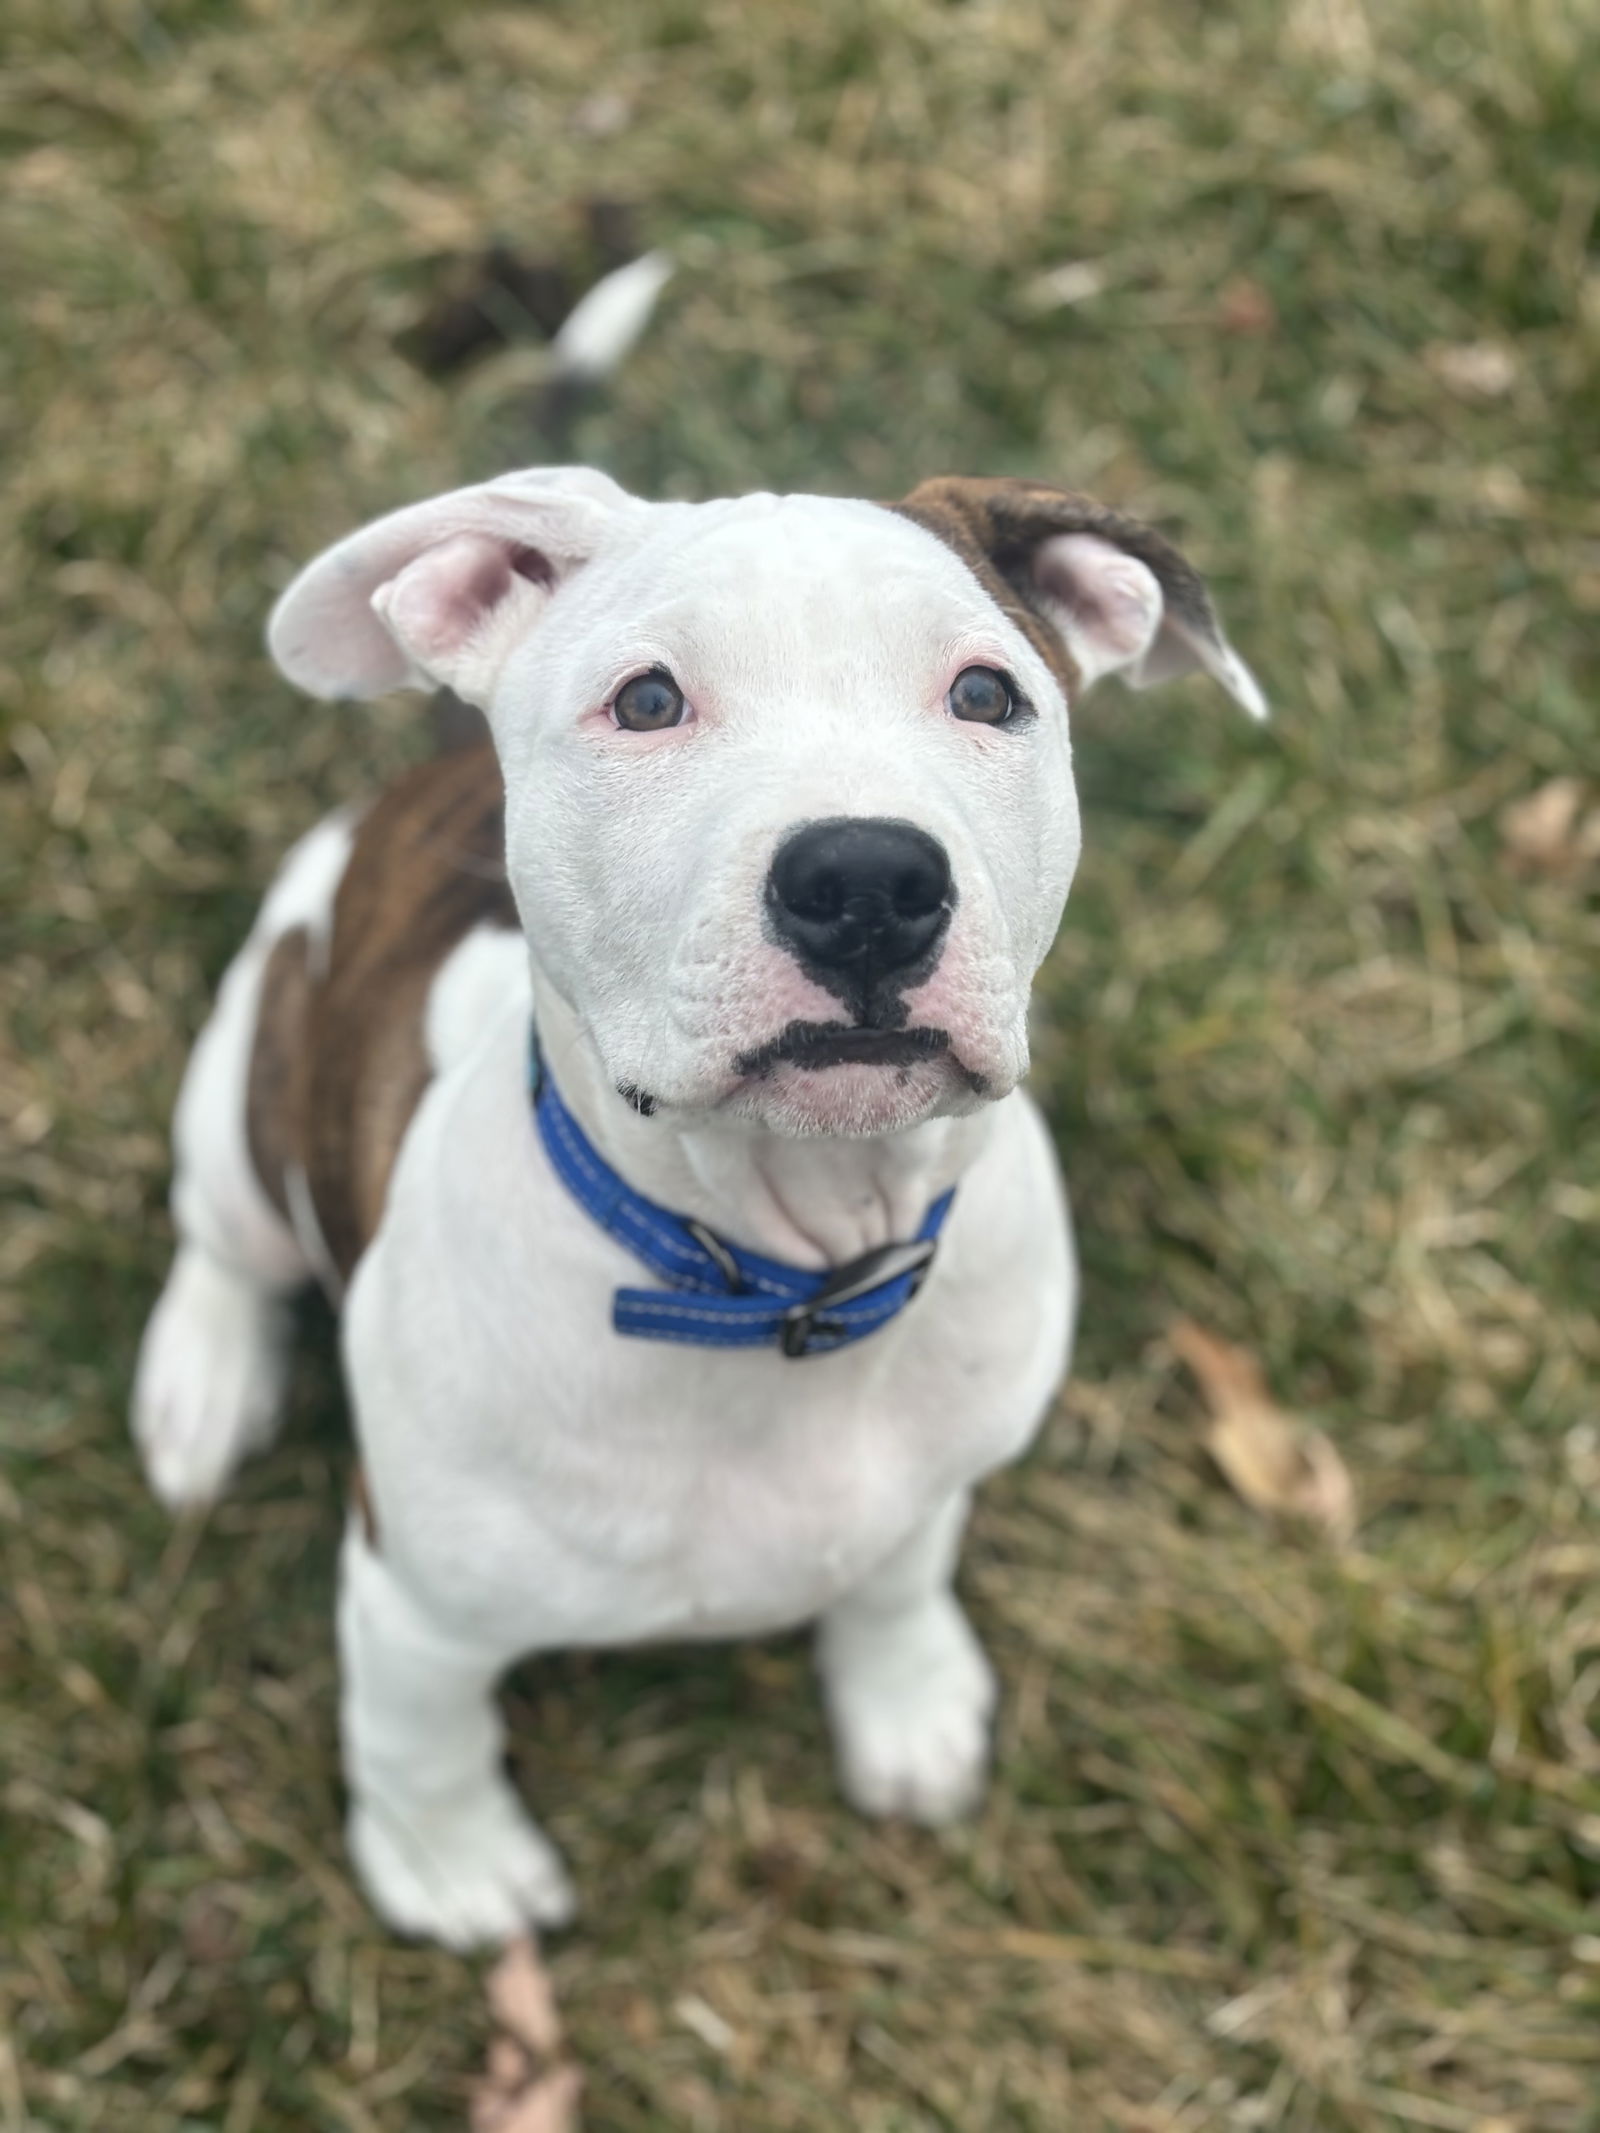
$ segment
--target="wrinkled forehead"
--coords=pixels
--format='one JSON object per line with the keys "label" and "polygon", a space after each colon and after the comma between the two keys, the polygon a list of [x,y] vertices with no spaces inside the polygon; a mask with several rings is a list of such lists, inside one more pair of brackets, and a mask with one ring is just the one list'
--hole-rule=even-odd
{"label": "wrinkled forehead", "polygon": [[737,686],[866,686],[928,674],[952,656],[1026,664],[1037,687],[1037,657],[958,555],[938,537],[881,505],[802,495],[757,495],[726,502],[658,507],[634,546],[592,579],[585,620],[607,631],[620,654],[688,662]]}

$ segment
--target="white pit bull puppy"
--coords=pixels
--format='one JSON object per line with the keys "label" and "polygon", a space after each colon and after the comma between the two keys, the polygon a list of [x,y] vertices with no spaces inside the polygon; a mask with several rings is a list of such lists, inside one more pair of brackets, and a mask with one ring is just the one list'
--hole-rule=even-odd
{"label": "white pit bull puppy", "polygon": [[327,699],[444,683],[486,713],[494,742],[443,756],[398,781],[363,815],[327,820],[290,854],[195,1049],[176,1114],[178,1255],[142,1345],[133,1424],[153,1486],[172,1505],[208,1501],[273,1427],[283,1386],[285,1299],[312,1277],[343,1298],[344,1356],[365,1474],[344,1540],[339,1624],[351,1851],[373,1903],[391,1925],[463,1948],[570,1914],[568,1878],[502,1773],[496,1680],[515,1659],[561,1646],[765,1635],[811,1621],[844,1791],[862,1811],[943,1823],[980,1795],[995,1682],[951,1587],[972,1486],[1029,1444],[1066,1365],[1076,1293],[1069,1223],[1047,1131],[1023,1092],[1029,984],[1055,933],[1081,847],[1067,719],[1077,696],[1108,671],[1142,686],[1199,666],[1257,716],[1262,696],[1220,632],[1199,577],[1159,536],[1083,498],[1027,482],[934,480],[897,506],[797,496],[649,505],[587,469],[524,471],[387,516],[312,563],[278,604],[269,642],[289,678]]}

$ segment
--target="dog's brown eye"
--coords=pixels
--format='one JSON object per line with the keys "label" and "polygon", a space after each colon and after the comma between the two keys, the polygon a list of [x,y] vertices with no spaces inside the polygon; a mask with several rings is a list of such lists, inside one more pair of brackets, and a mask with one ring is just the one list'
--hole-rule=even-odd
{"label": "dog's brown eye", "polygon": [[675,726],[683,719],[686,707],[682,693],[670,675],[659,669],[633,677],[618,691],[612,707],[619,726],[631,731],[645,732],[661,730]]}
{"label": "dog's brown eye", "polygon": [[947,707],[957,719],[994,725],[1002,724],[1010,715],[1014,707],[1012,692],[1005,676],[994,670],[980,666],[972,666],[958,674],[947,695]]}

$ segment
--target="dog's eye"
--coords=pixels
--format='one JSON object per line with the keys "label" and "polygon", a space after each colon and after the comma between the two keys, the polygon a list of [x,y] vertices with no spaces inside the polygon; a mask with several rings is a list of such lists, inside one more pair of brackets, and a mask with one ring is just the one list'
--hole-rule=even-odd
{"label": "dog's eye", "polygon": [[612,708],[618,725],[627,730],[641,732],[657,731],[675,726],[682,721],[686,710],[684,697],[671,675],[659,668],[634,677],[617,692]]}
{"label": "dog's eye", "polygon": [[959,673],[946,696],[947,707],[954,717],[964,721],[998,725],[1004,723],[1011,715],[1015,707],[1013,689],[1007,677],[998,671],[981,666],[972,666]]}

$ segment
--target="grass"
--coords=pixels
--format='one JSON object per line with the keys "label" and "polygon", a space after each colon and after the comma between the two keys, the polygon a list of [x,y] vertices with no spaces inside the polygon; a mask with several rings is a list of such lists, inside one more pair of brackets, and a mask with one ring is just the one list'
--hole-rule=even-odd
{"label": "grass", "polygon": [[[1088,487],[1185,538],[1279,711],[1259,735],[1202,686],[1092,703],[1078,737],[1090,849],[1043,987],[1038,1079],[1074,1181],[1088,1282],[1077,1374],[1035,1456],[985,1491],[965,1583],[1007,1681],[997,1783],[981,1820],[942,1839],[857,1823],[835,1801],[802,1645],[564,1660],[527,1671],[512,1697],[517,1752],[589,1906],[553,1958],[597,2133],[1066,2129],[1074,2133],[1592,2133],[1600,2124],[1600,1504],[1595,871],[1512,868],[1497,823],[1508,803],[1596,764],[1599,24],[1584,0],[975,1],[557,0],[537,8],[260,0],[13,0],[5,81],[8,487],[0,510],[6,1172],[0,1910],[0,2128],[406,2133],[459,2127],[486,2031],[479,1966],[387,1939],[366,1915],[341,1856],[329,1607],[345,1452],[327,1325],[313,1324],[289,1435],[203,1528],[170,1528],[142,1490],[121,1421],[132,1350],[167,1251],[165,1124],[187,1042],[280,849],[321,809],[419,752],[419,707],[312,708],[273,679],[259,645],[264,610],[295,564],[366,514],[499,466],[570,453],[664,496],[771,485],[892,496],[929,471],[1028,472]],[[648,343],[565,439],[542,432],[535,339],[433,379],[404,354],[409,332],[492,238],[583,269],[603,194],[684,263]],[[1203,1464],[1197,1404],[1162,1336],[1178,1309],[1258,1351],[1278,1392],[1329,1430],[1357,1474],[1366,1520],[1338,1557],[1256,1523]]]}

